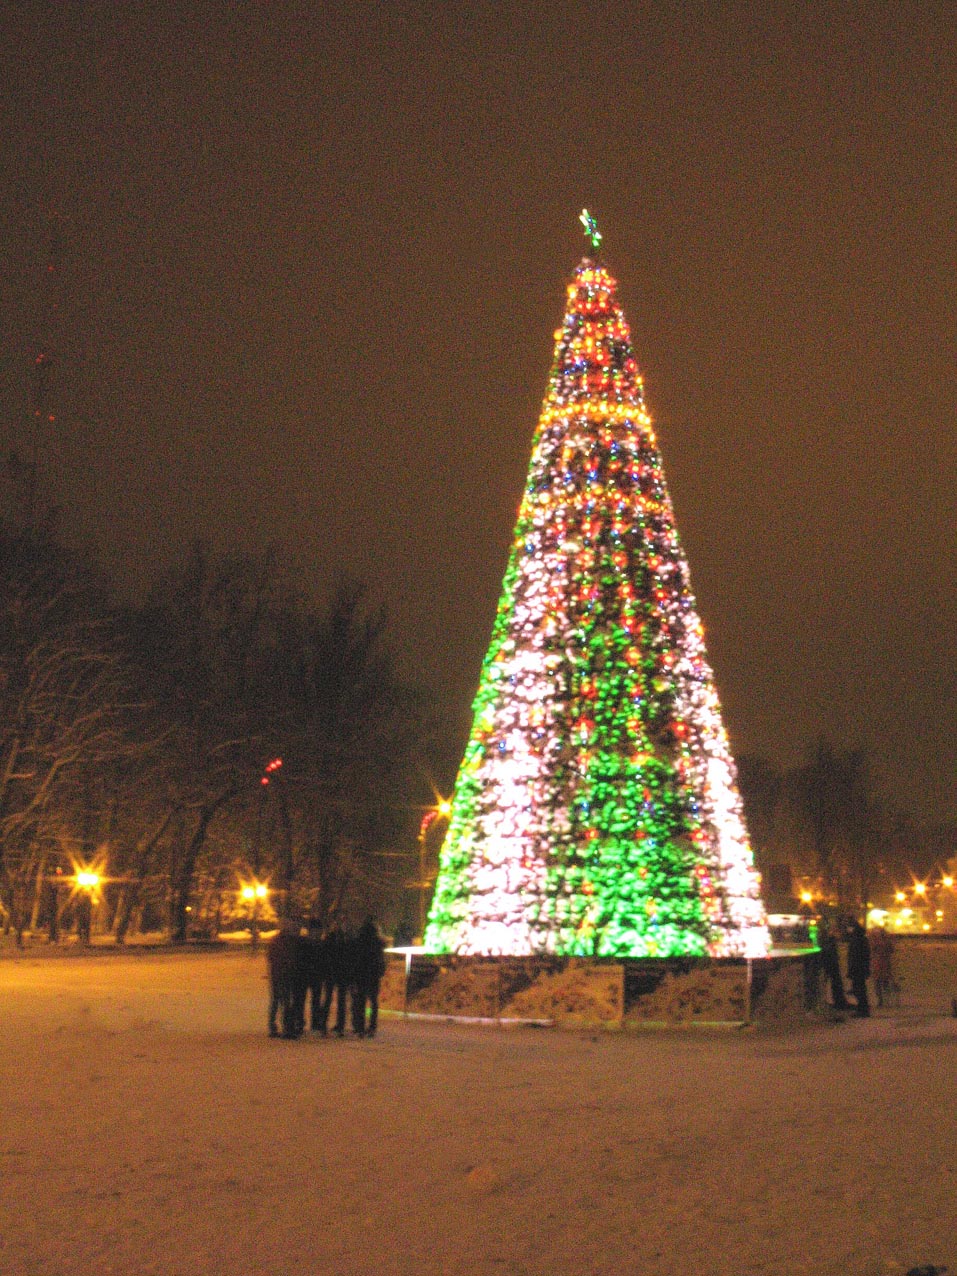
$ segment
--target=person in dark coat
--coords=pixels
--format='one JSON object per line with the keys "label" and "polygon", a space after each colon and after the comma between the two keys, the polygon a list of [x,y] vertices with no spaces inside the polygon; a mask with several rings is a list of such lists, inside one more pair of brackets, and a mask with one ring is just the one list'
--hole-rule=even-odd
{"label": "person in dark coat", "polygon": [[821,926],[819,940],[819,957],[820,969],[831,988],[831,1002],[834,1009],[840,1011],[850,1010],[850,1006],[846,998],[837,942],[838,936],[838,926],[832,921],[824,921]]}
{"label": "person in dark coat", "polygon": [[320,1032],[325,1036],[333,995],[336,994],[336,1016],[333,1031],[336,1036],[343,1037],[345,1030],[346,1010],[351,980],[351,946],[342,928],[336,923],[329,931],[324,941],[322,998],[320,1008]]}
{"label": "person in dark coat", "polygon": [[380,984],[385,971],[384,944],[373,918],[369,916],[365,921],[353,941],[353,986],[352,1015],[353,1029],[357,1036],[374,1036],[377,1029],[378,1005]]}
{"label": "person in dark coat", "polygon": [[870,972],[870,946],[866,931],[857,919],[853,919],[850,924],[847,954],[847,973],[853,995],[856,1003],[854,1013],[856,1017],[868,1017],[870,1013],[868,997],[867,982]]}
{"label": "person in dark coat", "polygon": [[303,935],[297,925],[296,933],[295,968],[293,974],[293,1011],[290,1035],[297,1037],[302,1035],[306,1026],[306,1005],[312,982],[312,972],[314,948],[308,935]]}
{"label": "person in dark coat", "polygon": [[271,938],[267,947],[267,957],[270,985],[270,999],[268,1021],[270,1037],[280,1036],[277,1024],[277,1014],[281,1017],[282,1036],[290,1038],[300,1035],[296,1030],[297,1022],[296,996],[300,949],[299,928],[292,919],[285,918],[281,922],[278,932]]}
{"label": "person in dark coat", "polygon": [[301,1016],[305,1028],[305,1002],[309,1001],[309,1017],[311,1031],[326,1034],[326,1018],[322,1011],[326,966],[326,953],[325,938],[320,920],[312,916],[307,923],[307,931],[303,941],[302,956],[303,970],[303,1004]]}

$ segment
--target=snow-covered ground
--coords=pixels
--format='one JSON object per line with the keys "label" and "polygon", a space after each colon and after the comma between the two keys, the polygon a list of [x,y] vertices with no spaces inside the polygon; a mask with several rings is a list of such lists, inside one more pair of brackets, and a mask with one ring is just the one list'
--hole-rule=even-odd
{"label": "snow-covered ground", "polygon": [[407,1276],[629,1276],[633,1274],[884,1276],[923,1263],[957,1265],[957,1019],[950,1014],[957,949],[906,952],[903,1005],[867,1020],[803,1025],[791,1030],[653,1030],[630,1035],[451,1025],[386,1018],[376,1040],[268,1040],[264,958],[247,952],[3,957],[0,966],[0,1273],[21,1276],[174,1276],[380,1273]]}

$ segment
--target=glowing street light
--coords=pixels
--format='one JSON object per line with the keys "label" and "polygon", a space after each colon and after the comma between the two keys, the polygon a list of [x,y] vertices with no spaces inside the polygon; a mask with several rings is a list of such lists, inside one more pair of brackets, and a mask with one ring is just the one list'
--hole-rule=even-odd
{"label": "glowing street light", "polygon": [[239,892],[240,898],[249,905],[249,925],[252,947],[257,949],[259,938],[259,920],[260,906],[267,901],[270,891],[268,884],[255,880],[241,883]]}
{"label": "glowing street light", "polygon": [[263,900],[267,898],[269,893],[269,888],[267,884],[255,882],[254,883],[242,885],[240,893],[242,898],[248,901],[259,900]]}
{"label": "glowing street light", "polygon": [[74,872],[75,891],[77,895],[77,925],[80,944],[88,945],[91,943],[93,903],[98,894],[102,879],[101,874],[90,866],[82,867],[77,865]]}

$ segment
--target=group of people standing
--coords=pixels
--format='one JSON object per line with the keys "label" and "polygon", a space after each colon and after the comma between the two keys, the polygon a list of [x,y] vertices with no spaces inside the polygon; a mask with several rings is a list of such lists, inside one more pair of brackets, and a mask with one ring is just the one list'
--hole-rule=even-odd
{"label": "group of people standing", "polygon": [[270,1037],[298,1038],[305,1032],[308,1006],[310,1030],[327,1036],[331,1009],[335,998],[334,1035],[343,1037],[348,1014],[354,1035],[371,1038],[377,1031],[379,989],[385,970],[384,942],[372,917],[368,917],[355,934],[349,934],[336,924],[324,929],[318,919],[310,919],[304,934],[299,923],[286,917],[267,947],[270,987],[268,1026]]}
{"label": "group of people standing", "polygon": [[896,987],[892,966],[893,942],[886,930],[880,927],[868,932],[858,919],[851,919],[846,927],[847,950],[846,955],[846,977],[853,1003],[847,998],[838,945],[842,935],[842,925],[836,920],[822,920],[818,937],[819,951],[819,969],[830,989],[831,1005],[838,1012],[850,1011],[855,1017],[869,1017],[871,1012],[868,991],[868,980],[873,984],[878,1006],[882,1007]]}

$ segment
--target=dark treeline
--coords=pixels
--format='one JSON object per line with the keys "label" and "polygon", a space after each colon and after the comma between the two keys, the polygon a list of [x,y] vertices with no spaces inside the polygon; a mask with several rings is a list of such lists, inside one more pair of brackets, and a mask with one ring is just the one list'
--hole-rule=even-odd
{"label": "dark treeline", "polygon": [[[0,919],[9,932],[48,928],[53,936],[90,901],[74,888],[77,869],[96,871],[104,878],[96,900],[96,927],[122,940],[137,929],[165,929],[176,943],[241,920],[258,908],[352,919],[372,911],[394,925],[415,911],[407,890],[421,802],[433,801],[422,763],[431,738],[424,699],[395,672],[383,614],[370,606],[360,585],[340,582],[322,607],[310,607],[284,584],[271,556],[213,555],[200,547],[154,584],[141,606],[119,605],[104,579],[45,532],[0,525]],[[269,882],[268,903],[244,900],[241,885]]]}
{"label": "dark treeline", "polygon": [[[373,911],[390,929],[412,923],[418,899],[408,891],[422,806],[434,800],[424,759],[449,753],[449,741],[437,736],[423,696],[397,675],[384,618],[355,583],[339,583],[322,607],[309,606],[287,586],[271,555],[213,555],[198,545],[135,606],[118,604],[107,581],[48,532],[0,524],[0,925],[16,934],[77,923],[91,899],[75,889],[78,868],[100,873],[94,922],[121,942],[137,930],[166,930],[175,942],[291,912],[349,921]],[[770,908],[783,907],[790,882],[808,882],[843,908],[856,909],[952,859],[957,829],[922,824],[881,797],[866,752],[837,748],[822,739],[799,766],[783,770],[758,757],[739,758],[740,789]],[[241,887],[268,882],[268,901],[244,899]]]}
{"label": "dark treeline", "polygon": [[738,759],[739,784],[751,838],[765,885],[765,897],[772,911],[785,904],[789,883],[805,882],[844,911],[857,911],[870,901],[887,903],[895,890],[942,868],[955,854],[957,827],[922,823],[912,813],[887,799],[876,782],[872,761],[865,749],[839,749],[823,738],[808,748],[803,763],[784,770],[757,756],[744,756]]}

